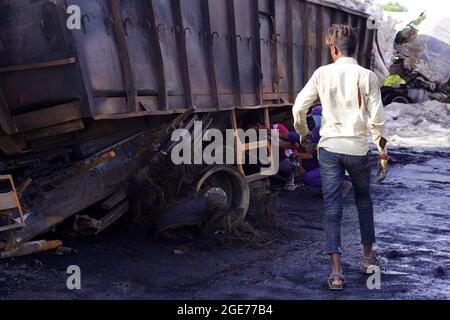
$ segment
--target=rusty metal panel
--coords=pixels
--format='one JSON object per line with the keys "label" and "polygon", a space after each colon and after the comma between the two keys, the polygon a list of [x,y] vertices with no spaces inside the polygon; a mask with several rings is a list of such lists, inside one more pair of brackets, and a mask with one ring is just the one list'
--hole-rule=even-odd
{"label": "rusty metal panel", "polygon": [[339,10],[335,10],[334,21],[335,24],[347,24],[348,22],[348,14],[345,12]]}
{"label": "rusty metal panel", "polygon": [[366,27],[365,30],[365,39],[363,49],[364,47],[363,52],[362,56],[363,56],[362,66],[363,66],[370,69],[371,68],[373,53],[372,55],[372,51],[374,40],[374,30],[370,30],[370,29]]}
{"label": "rusty metal panel", "polygon": [[[366,30],[366,16],[356,14],[350,10],[342,10],[331,3],[315,0],[100,0],[87,1],[83,0],[28,1],[20,0],[0,7],[0,40],[5,49],[0,51],[0,84],[2,91],[2,110],[8,117],[8,110],[12,120],[1,125],[9,132],[13,132],[15,127],[13,116],[75,101],[81,101],[83,116],[98,119],[116,119],[164,113],[181,112],[194,106],[203,111],[292,103],[296,95],[317,68],[331,62],[328,49],[324,43],[324,34],[332,23],[345,23],[360,28],[361,34],[358,43],[358,59],[362,65],[369,66],[373,32]],[[82,13],[82,29],[70,31],[63,26],[66,5],[79,5]]]}
{"label": "rusty metal panel", "polygon": [[241,89],[239,64],[238,45],[237,43],[238,39],[236,31],[236,21],[235,0],[227,0],[228,9],[227,14],[229,29],[227,36],[227,38],[231,53],[231,59],[233,79],[234,99],[234,106],[241,106]]}
{"label": "rusty metal panel", "polygon": [[248,0],[235,0],[235,8],[234,8],[236,19],[236,40],[239,59],[239,71],[241,94],[241,101],[242,105],[257,105],[255,75],[256,55],[256,50],[254,34],[254,27],[252,17],[253,11],[252,2]]}
{"label": "rusty metal panel", "polygon": [[[323,37],[325,37],[326,33],[333,23],[333,21],[334,9],[324,7],[323,22]],[[326,65],[332,63],[332,59],[330,51],[328,47],[324,44],[323,60],[323,64]]]}
{"label": "rusty metal panel", "polygon": [[276,90],[276,66],[275,54],[276,56],[273,38],[275,31],[274,19],[275,17],[275,8],[273,0],[258,0],[259,26],[259,40],[261,47],[261,61],[262,83],[262,88],[263,94],[273,94]]}
{"label": "rusty metal panel", "polygon": [[228,20],[228,6],[226,1],[220,0],[208,0],[210,7],[211,39],[213,45],[214,61],[217,78],[217,85],[220,99],[219,103],[221,107],[232,106],[234,105],[234,80],[232,72],[233,68],[232,63],[232,56],[229,44],[229,40],[230,28]]}
{"label": "rusty metal panel", "polygon": [[[123,56],[120,50],[124,51],[124,42],[121,49],[118,42],[117,28],[114,24],[115,20],[114,14],[111,10],[110,3],[106,0],[85,1],[81,0],[69,0],[67,5],[77,5],[81,8],[82,18],[82,30],[78,30],[72,31],[72,36],[74,40],[77,51],[82,73],[86,86],[87,93],[91,100],[90,108],[92,116],[121,114],[128,112],[133,112],[132,107],[127,106],[127,95],[131,94],[135,96],[136,92],[129,65],[128,70],[124,70],[124,64],[130,64],[129,57]],[[117,25],[122,21],[116,21]],[[135,100],[131,101],[135,106]]]}
{"label": "rusty metal panel", "polygon": [[[0,85],[3,90],[3,96],[12,114],[18,114],[34,110],[41,105],[57,104],[63,101],[81,99],[80,90],[81,85],[77,78],[77,67],[72,63],[51,64],[55,61],[68,61],[75,58],[75,54],[65,40],[64,30],[61,25],[60,19],[61,9],[48,1],[40,0],[27,5],[16,3],[0,4],[0,41],[3,45],[0,51]],[[42,68],[33,68],[33,64],[41,64]]]}
{"label": "rusty metal panel", "polygon": [[85,71],[89,80],[89,84],[94,96],[108,96],[120,94],[124,95],[125,88],[119,53],[115,38],[114,23],[110,9],[108,4],[108,0],[85,1],[81,0],[70,0],[68,4],[80,6],[83,17],[83,30],[73,32],[80,59],[85,66]]}
{"label": "rusty metal panel", "polygon": [[215,64],[215,60],[213,48],[213,44],[211,24],[210,7],[209,1],[201,1],[201,14],[203,18],[203,23],[202,27],[198,33],[199,39],[203,46],[205,51],[205,56],[210,87],[211,91],[212,103],[213,106],[218,106],[220,105]]}
{"label": "rusty metal panel", "polygon": [[150,30],[148,27],[148,19],[144,5],[145,0],[137,1],[119,1],[121,17],[126,37],[131,63],[133,70],[135,85],[139,95],[142,96],[146,95],[149,96],[156,95],[158,91],[158,80],[156,69],[156,61],[152,58],[155,56],[154,49],[150,40]]}
{"label": "rusty metal panel", "polygon": [[304,63],[305,59],[305,53],[306,51],[304,46],[305,40],[305,20],[304,11],[305,3],[301,1],[293,1],[293,27],[294,31],[293,34],[294,42],[293,40],[294,54],[294,82],[295,84],[294,89],[297,94],[304,86],[306,84],[304,75],[306,71]]}
{"label": "rusty metal panel", "polygon": [[276,92],[279,92],[282,97],[287,101],[289,96],[289,69],[293,67],[290,65],[290,60],[288,57],[288,48],[287,43],[289,42],[288,37],[289,32],[288,27],[287,19],[286,18],[288,14],[287,9],[287,0],[277,1],[275,8],[275,30],[273,40],[273,44],[277,51],[277,73],[275,77]]}
{"label": "rusty metal panel", "polygon": [[205,46],[205,42],[200,40],[199,35],[204,28],[204,19],[210,18],[202,16],[202,0],[190,0],[188,1],[180,1],[181,5],[181,11],[183,19],[183,32],[186,38],[186,48],[187,52],[188,68],[191,79],[192,92],[194,97],[194,103],[197,107],[206,108],[212,106],[211,91],[208,70]]}
{"label": "rusty metal panel", "polygon": [[323,6],[319,6],[318,9],[318,20],[317,18],[318,23],[316,36],[317,42],[316,59],[318,67],[325,65],[325,59],[324,48],[326,47],[325,40],[325,33],[327,28],[324,24],[325,9]]}
{"label": "rusty metal panel", "polygon": [[172,109],[181,108],[185,107],[184,100],[179,98],[184,96],[184,92],[183,88],[182,79],[180,72],[181,69],[178,58],[178,48],[175,39],[175,35],[176,27],[174,23],[170,1],[164,0],[151,0],[154,9],[156,29],[160,38],[160,42],[166,77],[166,85],[169,98],[169,107]]}
{"label": "rusty metal panel", "polygon": [[4,96],[2,87],[0,85],[0,127],[1,131],[0,132],[3,132],[9,135],[16,133],[17,133],[17,129],[13,121],[11,113],[6,100]]}
{"label": "rusty metal panel", "polygon": [[286,5],[286,43],[284,44],[286,47],[287,69],[287,73],[288,89],[289,90],[288,97],[288,102],[294,103],[295,99],[295,71],[294,67],[295,63],[294,54],[294,40],[293,11],[293,0],[287,0]]}
{"label": "rusty metal panel", "polygon": [[319,30],[318,25],[318,6],[314,4],[308,4],[308,24],[309,22],[308,35],[309,38],[308,43],[308,51],[307,49],[308,55],[308,78],[310,78],[316,69],[320,67],[317,63],[318,46],[317,39],[317,34]]}
{"label": "rusty metal panel", "polygon": [[358,30],[359,34],[358,45],[357,59],[360,65],[364,66],[364,60],[365,60],[364,56],[366,53],[365,43],[366,39],[366,20],[362,18],[359,18]]}

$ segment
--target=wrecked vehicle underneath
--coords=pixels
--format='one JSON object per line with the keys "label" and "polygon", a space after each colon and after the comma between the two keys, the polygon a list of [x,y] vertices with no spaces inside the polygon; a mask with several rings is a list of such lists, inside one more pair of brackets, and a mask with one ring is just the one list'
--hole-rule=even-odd
{"label": "wrecked vehicle underneath", "polygon": [[437,18],[427,17],[424,12],[417,20],[410,22],[407,26],[397,33],[394,43],[394,56],[393,63],[385,63],[389,66],[389,73],[401,78],[402,82],[396,85],[382,88],[383,97],[383,101],[386,106],[392,103],[421,103],[430,100],[435,100],[444,103],[450,102],[450,75],[449,71],[450,49],[449,40],[450,25],[448,22],[448,17],[441,17]]}
{"label": "wrecked vehicle underneath", "polygon": [[[260,110],[267,124],[273,119],[289,119],[295,96],[318,67],[331,62],[323,39],[328,27],[335,23],[348,23],[360,29],[357,57],[361,65],[370,68],[373,38],[376,31],[367,28],[367,16],[363,13],[339,7],[330,2],[286,0],[280,1],[106,1],[19,1],[0,3],[0,174],[0,250],[9,258],[26,243],[72,218],[75,231],[85,234],[96,234],[125,216],[131,223],[146,218],[152,222],[179,200],[194,198],[214,187],[226,189],[229,210],[245,218],[250,202],[250,184],[263,178],[259,175],[247,176],[242,167],[214,166],[188,166],[170,170],[171,133],[178,128],[190,129],[193,120],[208,122],[207,128],[239,129],[241,117],[250,110]],[[78,5],[82,11],[81,30],[70,30],[66,28],[67,5]],[[155,168],[171,172],[170,188],[155,173]]]}

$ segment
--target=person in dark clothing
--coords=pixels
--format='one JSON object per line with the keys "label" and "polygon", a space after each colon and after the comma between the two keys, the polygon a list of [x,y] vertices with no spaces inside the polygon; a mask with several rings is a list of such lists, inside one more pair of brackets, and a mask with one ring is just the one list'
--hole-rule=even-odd
{"label": "person in dark clothing", "polygon": [[[259,130],[260,129],[265,129],[278,130],[279,134],[280,159],[279,172],[278,172],[280,176],[287,180],[285,188],[286,191],[294,191],[298,188],[295,183],[295,179],[299,170],[300,165],[296,158],[299,151],[300,135],[295,132],[290,132],[284,124],[279,123],[270,125],[270,129],[265,127],[263,119],[257,114],[253,113],[249,113],[244,119],[242,126],[244,130],[253,129]],[[260,165],[245,165],[244,168],[248,175],[248,172],[255,173],[260,171]]]}

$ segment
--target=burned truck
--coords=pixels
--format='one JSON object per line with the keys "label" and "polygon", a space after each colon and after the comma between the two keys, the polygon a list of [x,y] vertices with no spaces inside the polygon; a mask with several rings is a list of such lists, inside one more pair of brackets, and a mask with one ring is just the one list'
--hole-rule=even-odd
{"label": "burned truck", "polygon": [[441,17],[427,17],[426,13],[422,13],[419,18],[411,22],[397,34],[394,45],[395,55],[393,63],[389,69],[390,75],[389,79],[397,79],[393,83],[386,87],[382,88],[384,104],[388,105],[395,102],[404,103],[420,103],[430,100],[436,100],[445,103],[450,101],[450,70],[449,66],[450,56],[450,25],[448,17],[446,13]]}
{"label": "burned truck", "polygon": [[[160,194],[165,184],[157,179],[163,169],[151,170],[162,163],[171,145],[171,133],[178,128],[191,128],[194,120],[201,120],[210,127],[222,130],[239,128],[241,117],[250,110],[261,112],[268,124],[274,118],[289,117],[295,97],[315,70],[332,61],[323,39],[326,31],[333,23],[348,24],[360,29],[357,57],[361,65],[370,67],[374,31],[367,28],[367,15],[340,7],[332,2],[289,0],[71,0],[0,0],[0,251],[11,252],[37,236],[47,232],[70,218],[88,216],[92,211],[98,215],[93,232],[99,232],[122,217],[152,215],[151,210],[139,210],[139,202],[161,209],[168,200]],[[195,169],[171,170],[174,189],[169,192],[172,198],[180,197],[189,185],[194,193],[219,185],[226,185],[229,207],[238,210],[244,218],[250,202],[249,184],[261,179],[260,175],[247,176],[241,166],[217,166]],[[149,186],[143,189],[135,180],[145,171]],[[79,28],[71,28],[69,20],[79,18]],[[235,147],[248,148],[243,141],[236,140]]]}

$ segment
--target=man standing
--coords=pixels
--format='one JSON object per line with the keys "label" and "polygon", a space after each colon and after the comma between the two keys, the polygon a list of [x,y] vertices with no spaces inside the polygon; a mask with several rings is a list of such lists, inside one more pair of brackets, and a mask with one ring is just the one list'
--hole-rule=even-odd
{"label": "man standing", "polygon": [[323,107],[321,137],[319,148],[321,175],[325,208],[326,232],[326,251],[331,257],[332,271],[328,281],[330,290],[342,290],[345,282],[341,264],[341,223],[343,212],[343,202],[342,189],[346,169],[351,177],[354,189],[360,224],[362,243],[364,250],[364,269],[367,274],[381,263],[372,250],[375,239],[373,205],[370,192],[371,173],[368,154],[369,150],[368,127],[369,123],[374,142],[377,146],[380,153],[380,180],[385,180],[387,173],[387,141],[383,135],[385,115],[377,76],[371,71],[359,66],[354,57],[357,45],[357,34],[355,29],[344,25],[333,25],[328,32],[326,42],[330,49],[334,63],[317,70],[297,98],[293,110],[296,131],[306,140],[310,135],[307,125],[307,112],[314,102],[320,99]]}

